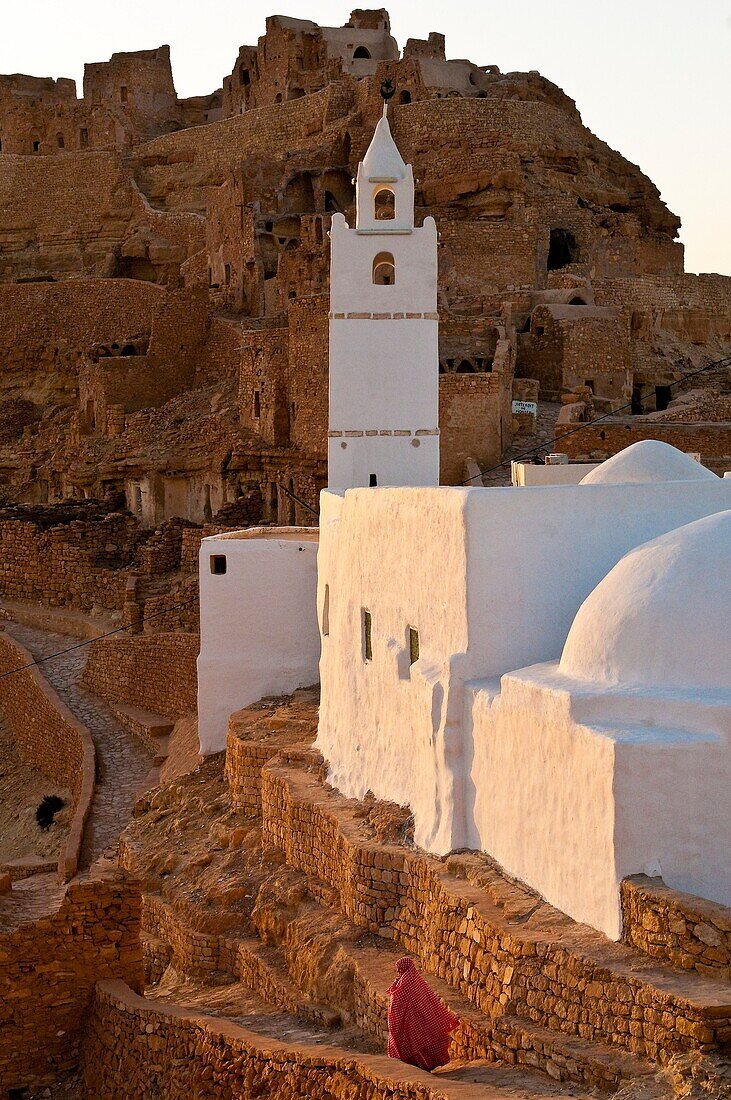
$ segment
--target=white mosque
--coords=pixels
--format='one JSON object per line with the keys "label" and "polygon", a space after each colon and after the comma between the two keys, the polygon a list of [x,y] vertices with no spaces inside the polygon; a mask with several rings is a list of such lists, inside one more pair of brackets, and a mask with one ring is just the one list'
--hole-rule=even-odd
{"label": "white mosque", "polygon": [[204,539],[201,552],[201,652],[199,660],[199,734],[203,753],[224,749],[228,714],[266,695],[283,694],[320,679],[322,694],[318,739],[333,784],[349,797],[372,793],[413,809],[416,844],[440,856],[458,847],[483,850],[561,910],[617,939],[621,935],[620,882],[631,873],[660,874],[669,886],[731,905],[731,630],[731,478],[720,479],[688,456],[654,440],[636,444],[590,472],[580,483],[516,488],[438,487],[437,230],[431,217],[414,227],[413,173],[398,153],[385,112],[358,172],[356,226],[333,216],[331,281],[329,487],[321,495],[319,529],[255,529]]}

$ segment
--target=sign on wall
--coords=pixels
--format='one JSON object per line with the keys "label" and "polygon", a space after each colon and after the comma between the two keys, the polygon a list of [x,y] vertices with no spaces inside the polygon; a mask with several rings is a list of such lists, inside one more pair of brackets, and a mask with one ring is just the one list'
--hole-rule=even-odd
{"label": "sign on wall", "polygon": [[528,401],[514,400],[512,402],[512,413],[517,414],[521,413],[526,414],[537,415],[537,403]]}

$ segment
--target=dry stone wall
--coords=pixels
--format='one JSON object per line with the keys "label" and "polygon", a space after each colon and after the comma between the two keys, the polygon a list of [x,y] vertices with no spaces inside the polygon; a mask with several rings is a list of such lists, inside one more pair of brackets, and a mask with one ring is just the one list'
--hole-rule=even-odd
{"label": "dry stone wall", "polygon": [[[0,633],[0,693],[0,708],[6,725],[23,759],[46,775],[55,783],[73,791],[74,807],[67,838],[59,853],[58,870],[63,881],[68,881],[77,871],[84,829],[91,807],[95,781],[95,750],[90,731],[75,718],[43,677],[27,650],[4,633]],[[23,668],[9,677],[4,674]]]}
{"label": "dry stone wall", "polygon": [[196,661],[199,648],[199,635],[184,633],[173,633],[99,639],[90,645],[88,659],[83,679],[84,686],[109,702],[126,704],[170,718],[179,718],[196,712],[197,703],[197,680]]}
{"label": "dry stone wall", "polygon": [[50,915],[0,930],[0,1090],[35,1088],[52,1085],[58,1075],[73,1069],[78,1062],[81,1041],[96,982],[108,978],[120,978],[136,991],[143,989],[142,954],[140,939],[140,891],[134,881],[115,871],[91,880],[77,881],[69,885],[58,909]]}

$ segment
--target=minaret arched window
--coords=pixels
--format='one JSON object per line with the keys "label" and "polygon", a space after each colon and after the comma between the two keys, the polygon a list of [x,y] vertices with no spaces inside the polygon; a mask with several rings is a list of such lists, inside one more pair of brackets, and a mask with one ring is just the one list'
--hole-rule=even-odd
{"label": "minaret arched window", "polygon": [[393,254],[386,252],[379,252],[374,259],[372,271],[372,282],[376,285],[393,285],[395,282],[395,268]]}
{"label": "minaret arched window", "polygon": [[382,221],[393,220],[395,217],[395,197],[393,191],[387,188],[382,188],[376,194],[374,198],[374,215],[376,220]]}

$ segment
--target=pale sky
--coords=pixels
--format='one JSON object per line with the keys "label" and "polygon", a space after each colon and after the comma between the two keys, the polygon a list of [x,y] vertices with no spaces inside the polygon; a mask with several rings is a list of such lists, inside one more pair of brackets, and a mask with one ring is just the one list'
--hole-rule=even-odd
{"label": "pale sky", "polygon": [[[445,4],[430,0],[393,0],[385,4],[391,15],[393,33],[402,47],[407,37],[426,37],[430,29],[445,33],[449,58],[468,58],[478,64],[497,64],[503,72],[536,69],[564,89],[577,103],[586,126],[649,174],[672,211],[682,217],[681,239],[686,246],[686,270],[731,273],[731,0],[482,0],[451,0]],[[84,62],[107,60],[112,52],[147,49],[169,42],[176,88],[181,97],[212,92],[232,69],[240,44],[253,44],[264,31],[265,16],[274,12],[311,19],[323,25],[343,25],[356,2],[324,0],[131,0],[0,0],[3,9],[0,39],[0,72],[74,77],[80,93]]]}

